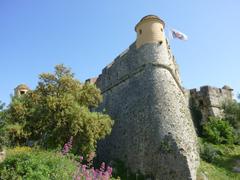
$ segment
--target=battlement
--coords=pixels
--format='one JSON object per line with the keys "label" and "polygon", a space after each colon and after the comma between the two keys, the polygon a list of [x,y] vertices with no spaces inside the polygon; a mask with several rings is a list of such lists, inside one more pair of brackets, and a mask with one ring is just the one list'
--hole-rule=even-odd
{"label": "battlement", "polygon": [[[201,115],[201,118],[199,124],[206,122],[208,117],[211,116],[223,118],[224,116],[223,110],[222,108],[223,104],[229,101],[232,101],[233,99],[232,93],[233,89],[226,85],[221,88],[218,88],[210,86],[204,86],[200,87],[200,90],[194,89],[189,90],[188,96],[189,100],[189,105],[190,109],[194,109],[199,111]],[[199,119],[195,119],[195,121],[199,121]]]}

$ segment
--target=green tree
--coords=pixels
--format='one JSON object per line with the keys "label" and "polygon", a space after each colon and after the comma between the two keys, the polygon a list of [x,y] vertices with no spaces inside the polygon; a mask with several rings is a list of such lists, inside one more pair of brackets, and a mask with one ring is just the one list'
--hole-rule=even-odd
{"label": "green tree", "polygon": [[[87,153],[91,151],[95,150],[97,140],[100,140],[110,133],[113,121],[111,119],[108,115],[98,112],[91,112],[90,109],[98,106],[102,99],[99,88],[98,90],[95,85],[88,83],[83,84],[74,78],[74,74],[67,68],[62,65],[56,65],[54,73],[44,73],[40,75],[38,84],[35,90],[30,91],[25,95],[18,97],[14,97],[7,111],[8,129],[11,135],[10,138],[16,143],[21,144],[23,139],[29,142],[34,142],[40,145],[50,148],[56,148],[63,145],[72,135],[73,137],[74,144],[73,148],[75,152]],[[12,129],[16,129],[13,134]]]}
{"label": "green tree", "polygon": [[[225,103],[223,107],[224,108],[225,118],[234,128],[235,138],[236,139],[235,142],[236,144],[240,144],[240,103],[236,101],[231,101],[226,103]],[[240,99],[240,94],[239,97]]]}
{"label": "green tree", "polygon": [[214,117],[209,116],[208,120],[203,126],[203,136],[210,142],[214,144],[233,144],[235,140],[234,131],[233,127],[230,125],[228,121]]}
{"label": "green tree", "polygon": [[3,113],[4,104],[0,101],[0,151],[2,151],[3,147],[5,144],[6,143],[5,134],[4,126]]}
{"label": "green tree", "polygon": [[227,102],[224,106],[225,119],[229,121],[229,122],[235,129],[239,129],[240,131],[240,103],[239,103],[235,101],[229,101],[231,102]]}

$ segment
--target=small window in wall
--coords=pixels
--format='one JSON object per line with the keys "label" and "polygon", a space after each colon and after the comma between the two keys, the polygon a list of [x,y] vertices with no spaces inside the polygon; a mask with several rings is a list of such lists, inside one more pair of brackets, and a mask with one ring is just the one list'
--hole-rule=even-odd
{"label": "small window in wall", "polygon": [[161,28],[161,32],[163,32],[163,28]]}
{"label": "small window in wall", "polygon": [[160,41],[158,43],[159,45],[163,45],[161,44],[164,42]]}
{"label": "small window in wall", "polygon": [[21,96],[22,95],[25,94],[25,91],[20,91]]}
{"label": "small window in wall", "polygon": [[140,36],[142,33],[142,29],[140,29],[139,32]]}

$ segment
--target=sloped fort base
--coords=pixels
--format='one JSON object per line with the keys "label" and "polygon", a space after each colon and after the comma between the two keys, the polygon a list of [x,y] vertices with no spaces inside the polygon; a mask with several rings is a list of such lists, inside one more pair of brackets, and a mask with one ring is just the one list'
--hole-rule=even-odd
{"label": "sloped fort base", "polygon": [[98,153],[100,157],[104,157],[104,161],[117,160],[121,160],[135,173],[139,171],[143,174],[150,175],[156,179],[195,179],[199,159],[197,149],[197,141],[196,136],[184,94],[179,83],[174,67],[173,59],[169,57],[169,52],[164,44],[152,43],[148,43],[136,49],[135,43],[123,54],[118,57],[112,64],[105,68],[97,80],[97,86],[101,89],[104,99],[100,107],[101,110],[105,109],[111,116],[115,122],[111,135],[98,144]]}
{"label": "sloped fort base", "polygon": [[97,153],[104,161],[108,162],[112,160],[121,160],[134,173],[139,172],[144,175],[148,175],[153,179],[176,180],[196,179],[196,172],[199,162],[199,158],[197,150],[197,140],[187,103],[187,99],[182,88],[177,64],[176,63],[164,34],[164,22],[156,16],[150,15],[143,18],[135,27],[137,34],[136,42],[131,45],[130,48],[116,58],[113,63],[104,68],[101,75],[96,79],[96,85],[100,88],[103,95],[103,101],[98,110],[102,111],[106,110],[115,122],[112,132],[108,137],[98,143],[98,148]]}

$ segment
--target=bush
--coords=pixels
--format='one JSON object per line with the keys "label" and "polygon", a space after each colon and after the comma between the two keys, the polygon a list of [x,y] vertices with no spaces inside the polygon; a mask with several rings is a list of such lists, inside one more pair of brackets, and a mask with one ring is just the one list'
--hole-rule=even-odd
{"label": "bush", "polygon": [[47,179],[55,180],[62,179],[72,179],[74,172],[76,169],[76,163],[65,157],[60,154],[61,153],[57,154],[57,153],[38,150],[31,150],[31,148],[25,147],[18,147],[7,152],[7,157],[4,162],[0,164],[0,179],[9,180],[19,179],[17,180],[26,179],[44,180]]}
{"label": "bush", "polygon": [[236,128],[234,132],[235,138],[235,142],[233,142],[237,145],[240,145],[240,129],[236,130]]}
{"label": "bush", "polygon": [[7,141],[6,139],[5,132],[4,128],[2,123],[0,121],[0,153],[2,151]]}
{"label": "bush", "polygon": [[207,162],[211,163],[214,162],[219,159],[221,154],[222,154],[221,151],[219,151],[216,147],[215,149],[214,145],[206,143],[205,143],[201,145],[200,148],[200,154],[201,158]]}
{"label": "bush", "polygon": [[217,118],[213,117],[209,117],[208,121],[203,125],[203,135],[208,141],[213,143],[214,144],[233,144],[235,140],[234,131],[233,127],[228,123],[230,122]]}
{"label": "bush", "polygon": [[0,102],[0,153],[3,149],[3,148],[5,145],[7,141],[5,134],[5,129],[4,127],[5,123],[3,119],[4,112],[3,111],[4,104],[2,104],[1,100]]}
{"label": "bush", "polygon": [[223,105],[224,112],[225,114],[225,118],[236,130],[240,130],[240,103],[238,103],[235,101],[231,101],[226,103]]}

